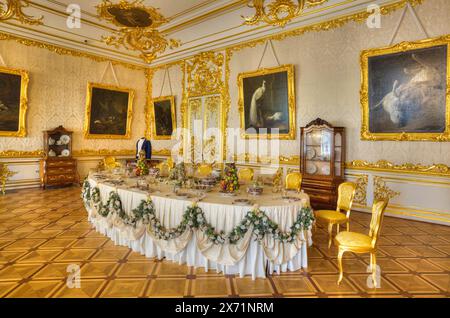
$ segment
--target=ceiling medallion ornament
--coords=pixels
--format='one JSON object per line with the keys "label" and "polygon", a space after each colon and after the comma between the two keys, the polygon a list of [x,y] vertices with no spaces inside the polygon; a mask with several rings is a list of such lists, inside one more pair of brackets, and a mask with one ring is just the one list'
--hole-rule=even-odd
{"label": "ceiling medallion ornament", "polygon": [[23,8],[30,6],[27,1],[19,0],[6,0],[6,3],[0,1],[0,22],[5,21],[11,19],[15,19],[19,21],[24,24],[37,25],[42,24],[43,17],[36,18],[32,16],[28,15],[23,12]]}
{"label": "ceiling medallion ornament", "polygon": [[122,0],[118,3],[114,4],[109,0],[103,0],[103,2],[96,7],[99,18],[106,20],[119,27],[119,31],[114,31],[112,36],[103,37],[104,42],[117,48],[121,46],[129,50],[133,50],[141,52],[140,56],[146,63],[150,63],[156,58],[158,54],[163,52],[168,48],[177,48],[180,44],[178,40],[170,39],[166,39],[163,34],[156,29],[169,21],[159,12],[157,8],[147,7],[142,4],[143,0],[137,0],[130,2]]}
{"label": "ceiling medallion ornament", "polygon": [[283,27],[293,19],[302,15],[305,8],[317,6],[329,1],[327,0],[299,0],[295,1],[291,0],[272,0],[269,4],[265,5],[265,0],[253,0],[251,5],[248,6],[256,10],[254,15],[245,19],[244,25],[255,25],[264,22],[270,25]]}

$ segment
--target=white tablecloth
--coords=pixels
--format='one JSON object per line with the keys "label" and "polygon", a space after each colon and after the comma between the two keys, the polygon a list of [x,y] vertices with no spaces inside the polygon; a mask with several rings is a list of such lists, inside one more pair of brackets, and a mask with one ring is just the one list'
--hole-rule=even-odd
{"label": "white tablecloth", "polygon": [[[214,269],[225,274],[251,275],[253,279],[266,276],[266,269],[269,273],[289,270],[293,271],[307,267],[307,246],[312,244],[310,229],[301,233],[297,240],[292,243],[282,243],[266,235],[262,242],[255,241],[250,230],[238,244],[212,244],[202,232],[188,230],[179,237],[168,241],[156,239],[145,227],[132,228],[96,214],[93,208],[87,207],[89,214],[89,220],[97,231],[111,238],[115,244],[125,246],[148,257],[165,258],[189,266],[202,267],[206,270]],[[235,198],[225,198],[214,192],[208,194],[198,205],[203,211],[207,221],[218,231],[228,233],[244,219],[251,206],[239,206],[232,203]],[[194,202],[187,199],[180,199],[173,195],[169,186],[160,184],[157,188],[161,191],[150,196],[154,204],[157,216],[165,228],[175,228],[180,224],[184,210]],[[256,200],[260,207],[272,221],[277,223],[282,231],[287,231],[295,221],[302,202],[288,203],[268,191]],[[147,200],[149,194],[126,186],[117,187],[103,183],[91,175],[88,180],[92,189],[97,186],[102,200],[105,204],[111,191],[117,191],[121,200],[124,211],[128,214],[143,200]],[[309,197],[302,192],[301,196],[306,199],[309,206]]]}

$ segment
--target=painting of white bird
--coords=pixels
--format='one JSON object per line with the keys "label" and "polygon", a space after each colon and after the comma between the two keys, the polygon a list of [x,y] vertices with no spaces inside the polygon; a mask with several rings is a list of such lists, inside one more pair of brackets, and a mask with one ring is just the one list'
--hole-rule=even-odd
{"label": "painting of white bird", "polygon": [[[295,110],[294,86],[293,79],[293,74],[294,70],[292,65],[285,65],[280,67],[239,74],[238,78],[239,90],[239,103],[244,106],[240,108],[241,112],[241,126],[246,132],[248,136],[275,134],[283,135],[289,138],[293,134],[294,128],[293,122],[294,118],[293,110]],[[277,138],[273,136],[270,138]]]}

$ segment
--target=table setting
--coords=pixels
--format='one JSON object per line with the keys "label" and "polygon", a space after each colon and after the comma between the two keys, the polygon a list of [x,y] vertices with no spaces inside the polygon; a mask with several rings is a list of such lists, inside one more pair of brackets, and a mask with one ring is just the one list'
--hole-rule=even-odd
{"label": "table setting", "polygon": [[292,271],[307,267],[307,247],[312,244],[310,231],[313,220],[313,214],[309,204],[309,198],[306,193],[289,192],[256,183],[248,185],[242,184],[227,172],[236,168],[225,168],[224,175],[220,179],[216,177],[197,178],[193,176],[186,177],[181,166],[175,166],[167,178],[159,177],[156,173],[136,176],[123,171],[107,172],[91,172],[83,184],[82,195],[88,214],[88,218],[97,231],[111,238],[116,245],[128,246],[133,250],[149,257],[165,258],[181,264],[197,267],[203,267],[206,271],[212,269],[225,274],[250,275],[254,279],[258,277],[265,277],[268,272]]}

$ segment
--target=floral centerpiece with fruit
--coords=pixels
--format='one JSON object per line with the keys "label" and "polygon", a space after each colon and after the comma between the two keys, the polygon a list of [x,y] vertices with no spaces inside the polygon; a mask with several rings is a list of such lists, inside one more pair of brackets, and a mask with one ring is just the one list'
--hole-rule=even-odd
{"label": "floral centerpiece with fruit", "polygon": [[176,164],[174,168],[170,170],[168,180],[172,181],[175,185],[181,187],[186,181],[187,180],[185,166],[183,162]]}
{"label": "floral centerpiece with fruit", "polygon": [[145,176],[149,174],[149,170],[145,156],[145,153],[142,149],[139,153],[139,158],[137,164],[136,173],[135,171],[136,176]]}
{"label": "floral centerpiece with fruit", "polygon": [[221,191],[231,193],[236,191],[239,190],[239,185],[236,166],[234,163],[228,163],[230,164],[226,164],[223,177],[220,183]]}

